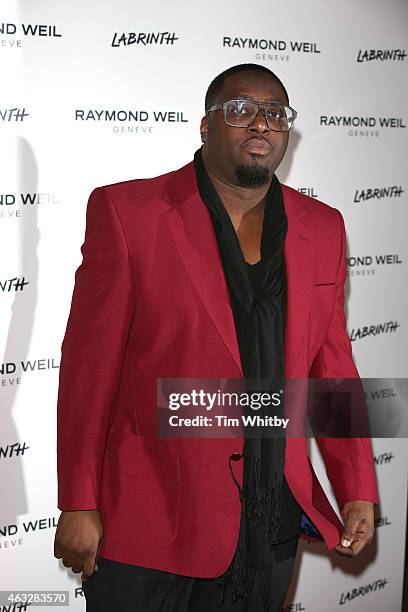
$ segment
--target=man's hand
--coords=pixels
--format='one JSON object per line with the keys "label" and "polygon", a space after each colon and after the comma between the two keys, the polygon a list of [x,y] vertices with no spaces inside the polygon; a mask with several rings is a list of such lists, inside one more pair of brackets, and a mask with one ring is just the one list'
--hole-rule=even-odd
{"label": "man's hand", "polygon": [[54,547],[54,557],[63,559],[63,564],[67,567],[71,567],[73,572],[78,573],[82,571],[82,580],[86,580],[98,567],[96,561],[103,534],[103,529],[101,517],[99,510],[86,510],[82,511],[76,511],[62,512],[59,519],[55,536]]}
{"label": "man's hand", "polygon": [[374,533],[374,503],[367,501],[358,500],[346,502],[341,513],[345,523],[340,545],[337,545],[334,550],[343,555],[354,557],[359,554],[366,544],[372,541]]}

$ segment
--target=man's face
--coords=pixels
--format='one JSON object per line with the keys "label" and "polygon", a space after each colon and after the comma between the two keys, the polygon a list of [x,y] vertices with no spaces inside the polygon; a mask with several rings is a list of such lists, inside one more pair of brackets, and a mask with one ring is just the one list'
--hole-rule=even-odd
{"label": "man's face", "polygon": [[[200,129],[203,144],[203,151],[204,159],[210,170],[220,179],[231,184],[249,187],[255,187],[270,181],[274,172],[279,165],[286,151],[288,140],[288,132],[282,132],[272,131],[267,125],[264,112],[259,111],[252,123],[247,127],[235,127],[225,124],[223,110],[217,110],[202,118]],[[214,103],[221,103],[234,99],[244,98],[261,102],[278,102],[288,105],[288,100],[284,91],[278,82],[270,76],[256,71],[239,72],[230,76],[225,80],[223,88]]]}

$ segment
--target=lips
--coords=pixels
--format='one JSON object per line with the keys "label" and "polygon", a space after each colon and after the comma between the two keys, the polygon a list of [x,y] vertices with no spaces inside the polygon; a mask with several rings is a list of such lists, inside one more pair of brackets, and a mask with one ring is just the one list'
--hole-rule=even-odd
{"label": "lips", "polygon": [[263,139],[252,138],[248,140],[243,144],[246,151],[250,153],[254,153],[264,155],[270,153],[271,149],[270,145]]}

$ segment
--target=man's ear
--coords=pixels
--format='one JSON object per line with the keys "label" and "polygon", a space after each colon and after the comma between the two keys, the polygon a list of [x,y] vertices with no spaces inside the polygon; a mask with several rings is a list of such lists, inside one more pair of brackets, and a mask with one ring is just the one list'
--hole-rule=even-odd
{"label": "man's ear", "polygon": [[201,138],[202,142],[205,143],[207,139],[208,131],[208,117],[206,114],[201,120],[200,126],[200,130]]}

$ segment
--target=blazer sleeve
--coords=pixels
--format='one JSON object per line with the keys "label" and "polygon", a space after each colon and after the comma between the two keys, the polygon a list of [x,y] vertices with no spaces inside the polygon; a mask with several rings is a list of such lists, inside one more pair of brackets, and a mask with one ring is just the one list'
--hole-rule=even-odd
{"label": "blazer sleeve", "polygon": [[[358,500],[366,500],[378,504],[379,500],[371,441],[370,438],[318,438],[315,439],[319,447],[325,466],[327,475],[332,485],[340,512],[347,501]],[[326,338],[314,360],[309,374],[311,378],[358,378],[359,374],[353,360],[351,342],[346,330],[346,319],[344,309],[344,285],[347,277],[346,260],[346,236],[344,220],[340,211],[334,209],[338,216],[341,244],[335,303],[332,318]]]}
{"label": "blazer sleeve", "polygon": [[76,271],[70,311],[62,344],[57,405],[57,450],[58,508],[63,511],[99,509],[100,500],[100,485],[103,459],[112,410],[119,383],[134,305],[134,297],[128,250],[120,219],[113,202],[104,188],[97,188],[91,194],[87,203],[85,237],[81,249],[83,259]]}

